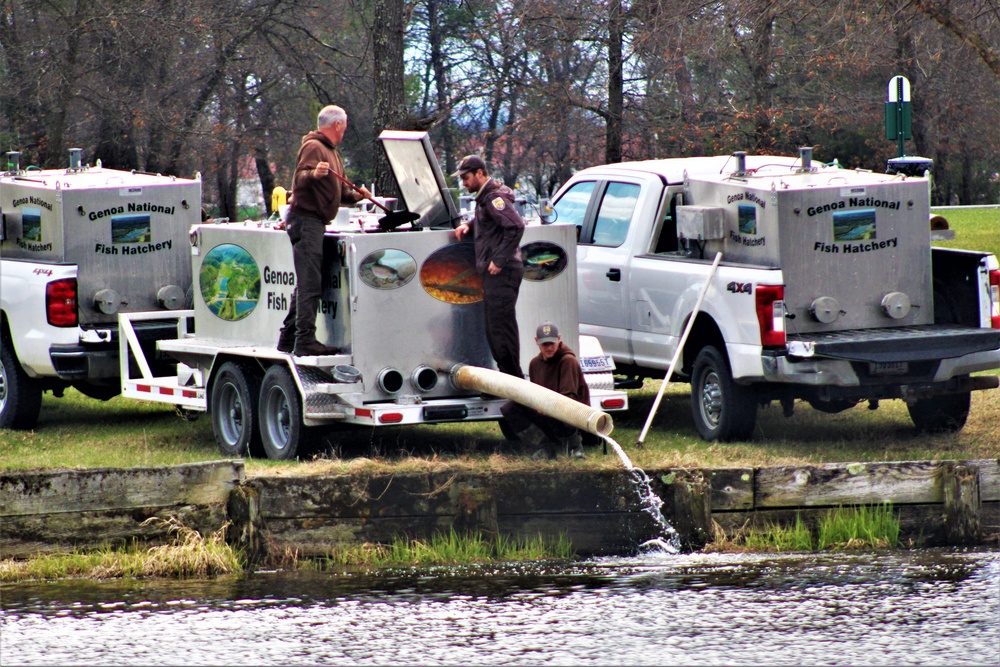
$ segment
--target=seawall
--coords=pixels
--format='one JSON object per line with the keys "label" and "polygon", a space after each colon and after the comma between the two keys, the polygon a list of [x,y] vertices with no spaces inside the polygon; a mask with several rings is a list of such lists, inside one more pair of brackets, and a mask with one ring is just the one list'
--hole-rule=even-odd
{"label": "seawall", "polygon": [[[452,472],[364,475],[287,475],[246,478],[241,459],[155,468],[0,472],[0,558],[101,547],[138,540],[156,544],[170,538],[162,522],[146,523],[149,517],[174,518],[206,534],[228,523],[227,538],[252,552],[290,548],[305,556],[323,555],[341,545],[368,542],[386,543],[398,536],[423,539],[452,528],[513,537],[567,537],[581,556],[633,553],[642,541],[658,536],[652,519],[642,510],[629,474],[623,470],[570,470],[480,474]],[[915,546],[995,544],[1000,540],[1000,460],[856,463],[748,468],[647,469],[654,490],[664,501],[663,514],[678,531],[685,549],[698,549],[711,539],[714,523],[731,534],[746,525],[789,524],[799,516],[810,526],[832,507],[891,503],[901,522],[901,540]]]}

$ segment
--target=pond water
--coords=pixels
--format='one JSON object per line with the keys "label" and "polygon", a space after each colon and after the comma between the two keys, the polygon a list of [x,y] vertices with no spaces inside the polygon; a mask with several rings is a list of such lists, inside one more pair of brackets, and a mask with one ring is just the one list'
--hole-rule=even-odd
{"label": "pond water", "polygon": [[3,586],[0,625],[0,662],[4,665],[462,664],[687,665],[718,664],[761,665],[1000,665],[1000,552],[923,550],[887,553],[821,556],[675,555],[656,553],[547,566],[501,566],[389,571],[378,574],[258,573],[248,578],[207,581],[79,582]]}

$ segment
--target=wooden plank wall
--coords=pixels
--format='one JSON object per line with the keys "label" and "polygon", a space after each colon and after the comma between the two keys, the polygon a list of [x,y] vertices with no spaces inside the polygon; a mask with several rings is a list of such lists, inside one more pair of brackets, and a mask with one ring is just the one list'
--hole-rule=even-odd
{"label": "wooden plank wall", "polygon": [[[538,472],[494,476],[463,473],[439,473],[419,475],[260,477],[249,480],[260,517],[272,545],[294,549],[304,555],[322,555],[340,545],[367,542],[388,542],[398,535],[424,539],[436,531],[471,530],[523,538],[541,535],[551,540],[565,534],[580,554],[613,554],[633,552],[640,543],[660,534],[648,513],[641,510],[639,499],[629,474],[624,471]],[[811,524],[832,507],[891,503],[899,513],[903,538],[916,547],[948,543],[943,479],[954,462],[888,462],[789,467],[649,470],[653,490],[664,500],[663,513],[678,530],[686,548],[697,548],[711,538],[711,520],[731,534],[745,525],[793,522],[797,514]],[[1000,466],[996,460],[964,462],[978,473],[980,537],[990,541],[1000,534]]]}
{"label": "wooden plank wall", "polygon": [[0,472],[0,557],[6,558],[119,544],[135,539],[156,542],[168,538],[165,526],[153,524],[142,525],[147,518],[175,519],[205,534],[218,530],[227,520],[226,504],[231,491],[245,480],[243,460],[235,460],[151,468]]}
{"label": "wooden plank wall", "polygon": [[[650,515],[644,511],[632,476],[624,470],[584,471],[533,471],[504,474],[439,473],[392,475],[245,477],[242,460],[153,468],[0,473],[0,558],[95,547],[136,539],[160,541],[167,537],[163,526],[142,524],[149,517],[175,518],[205,534],[218,529],[227,519],[234,523],[227,534],[252,549],[294,549],[304,556],[325,554],[344,543],[389,542],[397,536],[426,539],[436,532],[472,530],[516,538],[567,536],[580,555],[632,553],[646,540],[661,534]],[[832,507],[890,502],[900,516],[903,539],[916,546],[1000,541],[1000,462],[991,459],[974,461],[858,463],[754,468],[678,469],[647,470],[651,488],[663,500],[663,514],[679,532],[684,547],[695,550],[711,538],[714,523],[731,534],[745,526],[791,522],[798,516],[813,525]]]}

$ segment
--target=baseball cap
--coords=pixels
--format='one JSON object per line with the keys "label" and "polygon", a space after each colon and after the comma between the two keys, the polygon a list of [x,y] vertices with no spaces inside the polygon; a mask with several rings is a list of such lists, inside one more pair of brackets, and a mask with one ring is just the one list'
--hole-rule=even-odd
{"label": "baseball cap", "polygon": [[457,171],[452,175],[458,177],[465,173],[481,169],[486,173],[488,173],[488,169],[484,160],[478,156],[474,155],[469,155],[460,160]]}
{"label": "baseball cap", "polygon": [[536,339],[538,344],[541,344],[551,342],[558,342],[559,335],[559,331],[556,325],[546,321],[538,326],[536,332]]}

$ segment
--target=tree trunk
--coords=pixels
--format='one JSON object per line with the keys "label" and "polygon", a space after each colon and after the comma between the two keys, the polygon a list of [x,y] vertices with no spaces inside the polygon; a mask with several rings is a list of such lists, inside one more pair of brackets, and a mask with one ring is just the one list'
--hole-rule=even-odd
{"label": "tree trunk", "polygon": [[273,212],[271,199],[275,186],[275,176],[270,167],[267,154],[266,148],[262,147],[258,149],[258,154],[255,159],[256,168],[262,188],[265,204],[266,218],[269,218]]}
{"label": "tree trunk", "polygon": [[609,4],[608,31],[608,113],[606,117],[606,140],[605,163],[619,163],[622,159],[623,76],[623,61],[622,48],[624,28],[624,18],[621,0],[612,0]]}
{"label": "tree trunk", "polygon": [[398,196],[398,189],[387,159],[377,140],[378,136],[383,129],[397,129],[405,118],[404,75],[404,0],[374,0],[373,46],[374,68],[373,86],[374,90],[374,183],[378,194],[388,196]]}
{"label": "tree trunk", "polygon": [[[436,90],[437,114],[450,107],[450,88],[449,71],[445,58],[443,48],[444,37],[440,23],[440,13],[438,0],[427,0],[428,24],[428,36],[431,58],[431,66],[433,70]],[[454,172],[456,167],[454,153],[455,149],[453,135],[450,122],[443,122],[440,128],[440,142],[444,155],[445,165],[445,173],[450,174]]]}

